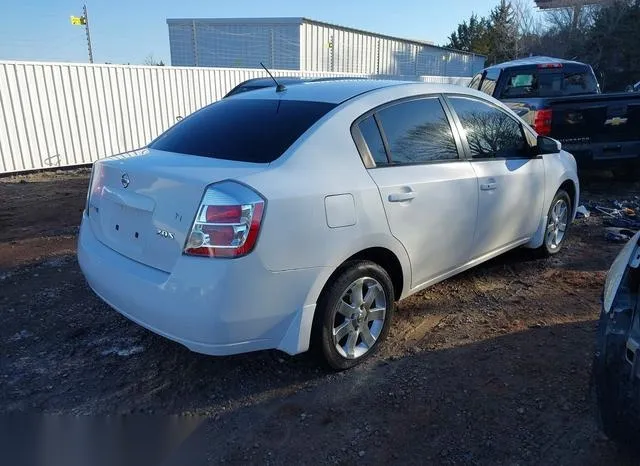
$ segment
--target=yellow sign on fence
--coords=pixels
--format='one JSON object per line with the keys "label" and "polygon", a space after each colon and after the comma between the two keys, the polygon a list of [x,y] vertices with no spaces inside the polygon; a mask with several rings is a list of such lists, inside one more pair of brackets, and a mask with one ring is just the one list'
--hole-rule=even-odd
{"label": "yellow sign on fence", "polygon": [[72,25],[84,25],[86,24],[86,20],[84,16],[79,17],[75,16],[70,16],[70,20]]}

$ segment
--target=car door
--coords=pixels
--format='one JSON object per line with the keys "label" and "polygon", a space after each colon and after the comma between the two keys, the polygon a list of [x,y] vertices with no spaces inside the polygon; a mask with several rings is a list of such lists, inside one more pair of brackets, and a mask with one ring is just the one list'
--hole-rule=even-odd
{"label": "car door", "polygon": [[438,95],[395,102],[362,117],[356,126],[375,165],[369,172],[379,189],[391,232],[404,246],[411,262],[412,288],[434,280],[468,261],[470,255],[477,212],[478,193],[476,176],[469,162],[460,156],[462,148],[458,133],[452,130],[449,117]]}
{"label": "car door", "polygon": [[536,232],[542,214],[544,186],[544,160],[533,154],[522,123],[501,108],[485,100],[467,96],[451,95],[446,98],[455,115],[456,124],[460,125],[463,143],[469,155],[473,169],[478,179],[479,208],[471,258],[475,259],[501,252],[530,238]]}

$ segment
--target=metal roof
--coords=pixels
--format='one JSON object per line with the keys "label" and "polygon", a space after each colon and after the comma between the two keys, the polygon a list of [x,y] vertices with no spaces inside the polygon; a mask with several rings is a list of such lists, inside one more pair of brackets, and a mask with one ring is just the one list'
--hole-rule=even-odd
{"label": "metal roof", "polygon": [[505,62],[487,67],[487,68],[500,69],[517,66],[524,66],[555,63],[572,64],[585,65],[580,62],[574,61],[551,57],[541,56],[534,56]]}
{"label": "metal roof", "polygon": [[166,20],[167,24],[177,24],[196,21],[199,22],[211,24],[302,24],[304,18],[300,17],[269,17],[247,18],[241,18],[238,17],[234,18],[169,18]]}
{"label": "metal roof", "polygon": [[262,17],[260,18],[172,18],[166,20],[167,24],[181,24],[194,22],[198,22],[215,25],[230,24],[301,24],[306,23],[329,27],[351,32],[377,37],[383,39],[394,40],[415,45],[434,48],[471,56],[485,57],[484,55],[435,45],[431,42],[404,38],[369,31],[315,20],[303,17]]}

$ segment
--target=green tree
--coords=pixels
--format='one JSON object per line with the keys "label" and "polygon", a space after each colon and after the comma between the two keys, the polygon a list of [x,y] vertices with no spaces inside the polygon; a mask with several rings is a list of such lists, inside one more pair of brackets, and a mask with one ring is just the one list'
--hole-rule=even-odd
{"label": "green tree", "polygon": [[500,4],[493,9],[490,13],[489,20],[489,33],[488,31],[489,44],[488,63],[493,64],[507,61],[517,57],[518,35],[518,27],[511,2],[505,0],[501,0]]}
{"label": "green tree", "polygon": [[602,87],[608,91],[617,90],[624,90],[627,85],[632,84],[640,80],[640,20],[640,1],[619,1],[609,7],[601,9],[595,13],[593,23],[589,28],[583,38],[581,49],[576,54],[580,60],[590,63],[594,68],[599,76]]}
{"label": "green tree", "polygon": [[480,18],[476,15],[472,13],[468,23],[465,21],[458,25],[457,30],[452,33],[449,37],[449,42],[447,46],[458,50],[486,55],[490,52],[489,47],[489,40],[488,35],[489,27],[489,23],[487,19],[482,17]]}
{"label": "green tree", "polygon": [[448,47],[464,51],[486,55],[489,65],[516,58],[517,53],[519,28],[511,2],[504,0],[491,11],[488,18],[471,15],[468,22],[464,20],[449,37]]}

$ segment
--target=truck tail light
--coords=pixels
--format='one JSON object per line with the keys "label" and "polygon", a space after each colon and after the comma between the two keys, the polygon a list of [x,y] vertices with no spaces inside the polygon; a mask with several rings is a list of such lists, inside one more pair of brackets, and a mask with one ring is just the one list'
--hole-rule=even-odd
{"label": "truck tail light", "polygon": [[243,184],[231,181],[224,181],[207,187],[201,203],[198,209],[184,249],[184,254],[197,256],[230,258],[243,256],[251,252],[254,248],[260,231],[266,201],[256,192]]}
{"label": "truck tail light", "polygon": [[550,109],[543,109],[535,111],[534,116],[534,122],[533,126],[537,133],[544,136],[548,136],[551,132],[552,121],[553,111]]}
{"label": "truck tail light", "polygon": [[561,63],[543,63],[537,65],[537,68],[542,69],[559,69],[563,68],[563,64]]}

